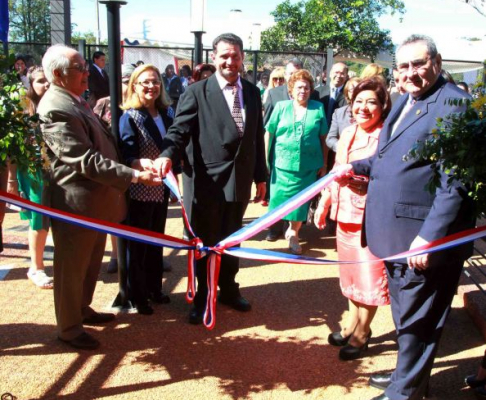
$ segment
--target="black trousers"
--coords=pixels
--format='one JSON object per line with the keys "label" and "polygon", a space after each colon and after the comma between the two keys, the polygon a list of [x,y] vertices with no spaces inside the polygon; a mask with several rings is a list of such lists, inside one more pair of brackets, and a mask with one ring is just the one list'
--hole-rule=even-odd
{"label": "black trousers", "polygon": [[406,264],[386,262],[392,314],[397,333],[398,349],[398,356],[396,368],[392,375],[391,383],[384,393],[392,400],[408,400],[423,399],[426,389],[444,325],[448,316],[463,266],[464,261],[460,258],[443,252],[430,254],[430,267],[423,272],[409,268]]}
{"label": "black trousers", "polygon": [[[223,239],[241,228],[244,214],[248,203],[238,202],[213,201],[202,204],[194,202],[191,206],[191,211],[190,222],[195,232],[202,240],[205,246],[213,246]],[[239,270],[239,262],[238,258],[224,255],[222,257],[219,279],[220,295],[226,297],[230,297],[239,296],[239,285],[235,282],[235,278]],[[207,265],[208,257],[204,257],[196,262],[196,272],[198,284],[194,302],[195,307],[201,309],[205,308],[208,289],[207,286]]]}
{"label": "black trousers", "polygon": [[[163,268],[161,247],[147,244],[135,241],[127,241],[128,288],[129,298],[135,305],[146,303],[150,294],[160,292],[162,288]],[[163,233],[167,214],[167,202],[143,202],[135,200],[130,200],[127,220],[127,224],[130,226],[148,230],[155,232]]]}

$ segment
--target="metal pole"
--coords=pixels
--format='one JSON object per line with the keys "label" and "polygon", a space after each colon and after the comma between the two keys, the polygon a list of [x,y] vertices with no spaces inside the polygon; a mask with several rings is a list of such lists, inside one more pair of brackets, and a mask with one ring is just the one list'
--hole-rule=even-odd
{"label": "metal pole", "polygon": [[483,64],[483,80],[482,78],[483,85],[483,89],[486,89],[486,61],[484,61]]}
{"label": "metal pole", "polygon": [[202,34],[205,32],[200,31],[196,31],[195,33],[194,31],[195,41],[195,47],[194,52],[195,64],[196,66],[202,63],[203,63],[203,53]]}
{"label": "metal pole", "polygon": [[118,138],[119,122],[122,113],[119,107],[121,99],[121,56],[120,23],[120,6],[127,4],[127,1],[115,0],[100,0],[100,4],[106,4],[107,8],[108,34],[109,71],[110,87],[111,110],[112,118],[111,122],[112,130],[111,128],[112,133],[116,139]]}
{"label": "metal pole", "polygon": [[257,79],[258,59],[259,52],[258,51],[254,51],[253,54],[253,82],[256,86],[257,82],[258,84]]}
{"label": "metal pole", "polygon": [[81,55],[83,59],[87,59],[86,54],[86,40],[84,39],[80,39],[78,42],[78,51]]}
{"label": "metal pole", "polygon": [[96,44],[99,45],[101,40],[100,22],[99,9],[99,1],[97,0],[95,0],[96,11],[97,29],[97,37]]}
{"label": "metal pole", "polygon": [[[111,131],[117,143],[118,143],[119,120],[121,116],[122,112],[119,106],[121,99],[121,56],[120,23],[120,6],[127,4],[127,1],[115,0],[100,0],[100,4],[106,4],[107,10],[108,32],[109,71],[110,87],[111,123]],[[132,308],[128,298],[127,283],[126,240],[121,238],[117,238],[118,256],[119,293],[114,301],[113,306],[123,308]]]}
{"label": "metal pole", "polygon": [[333,60],[334,55],[333,50],[332,48],[328,48],[327,51],[327,58],[326,69],[327,75],[326,75],[328,83],[329,81],[330,83],[330,71],[334,63],[334,58]]}

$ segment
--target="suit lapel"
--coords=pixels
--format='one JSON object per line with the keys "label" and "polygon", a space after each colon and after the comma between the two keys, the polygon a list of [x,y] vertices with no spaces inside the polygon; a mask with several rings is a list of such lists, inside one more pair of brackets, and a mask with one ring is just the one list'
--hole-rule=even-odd
{"label": "suit lapel", "polygon": [[245,115],[245,120],[244,135],[242,136],[246,136],[246,132],[249,125],[249,117],[256,114],[254,113],[256,112],[254,103],[250,98],[250,89],[249,85],[246,81],[242,79],[241,81],[242,83],[243,96]]}
{"label": "suit lapel", "polygon": [[138,128],[144,136],[151,138],[159,149],[162,149],[162,138],[159,130],[155,122],[146,109],[142,109],[136,110],[134,109],[129,111],[130,114],[134,120]]}
{"label": "suit lapel", "polygon": [[162,118],[166,130],[168,130],[171,125],[172,125],[173,121],[174,120],[170,117],[169,116],[167,112],[167,109],[163,109],[161,114],[160,114]]}
{"label": "suit lapel", "polygon": [[386,148],[390,142],[392,138],[391,139],[391,134],[393,127],[395,123],[399,117],[408,99],[408,96],[403,96],[398,99],[397,104],[391,111],[384,126],[380,135],[379,145],[379,149],[382,150]]}
{"label": "suit lapel", "polygon": [[208,102],[211,108],[217,110],[217,114],[221,121],[225,126],[232,127],[231,131],[232,131],[234,135],[239,137],[238,131],[230,110],[215,75],[213,75],[208,79],[206,91],[207,91]]}
{"label": "suit lapel", "polygon": [[[140,110],[140,114],[144,114],[144,119],[143,123],[145,130],[146,135],[148,135],[155,143],[159,149],[160,151],[162,148],[162,137],[158,128],[155,122],[148,112],[145,110]],[[166,128],[167,130],[167,125]]]}

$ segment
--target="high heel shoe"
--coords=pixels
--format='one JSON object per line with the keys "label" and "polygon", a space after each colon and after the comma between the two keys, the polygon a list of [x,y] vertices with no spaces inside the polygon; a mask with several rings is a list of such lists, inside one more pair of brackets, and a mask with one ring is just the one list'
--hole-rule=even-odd
{"label": "high heel shoe", "polygon": [[371,330],[364,344],[358,347],[352,346],[352,345],[348,343],[345,347],[341,348],[339,352],[339,358],[344,361],[354,360],[360,358],[363,352],[367,350],[368,350],[368,345],[372,334]]}
{"label": "high heel shoe", "polygon": [[469,387],[474,388],[486,385],[486,379],[478,379],[477,380],[476,375],[470,375],[465,378],[465,382]]}
{"label": "high heel shoe", "polygon": [[333,346],[341,347],[347,345],[351,335],[344,337],[340,334],[342,333],[338,331],[339,332],[334,332],[328,335],[328,343]]}

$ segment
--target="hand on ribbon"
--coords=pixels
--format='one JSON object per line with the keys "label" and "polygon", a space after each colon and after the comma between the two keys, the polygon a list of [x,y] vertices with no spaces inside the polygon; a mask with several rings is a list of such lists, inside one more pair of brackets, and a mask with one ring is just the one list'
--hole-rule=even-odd
{"label": "hand on ribbon", "polygon": [[[410,268],[415,268],[419,270],[423,271],[427,269],[429,265],[429,253],[425,253],[407,258],[408,264]],[[428,241],[424,239],[419,236],[417,236],[411,244],[410,250],[418,248],[423,246],[429,243]]]}
{"label": "hand on ribbon", "polygon": [[172,167],[172,162],[170,158],[164,157],[158,157],[154,162],[154,166],[160,178],[165,178],[166,176],[170,171]]}
{"label": "hand on ribbon", "polygon": [[145,171],[149,171],[155,174],[157,174],[157,169],[155,168],[154,161],[150,159],[136,159],[132,162],[131,167],[140,171],[145,170]]}
{"label": "hand on ribbon", "polygon": [[341,164],[343,165],[338,165],[333,168],[329,173],[334,174],[336,182],[341,183],[341,181],[349,179],[350,177],[354,175],[353,170],[353,168],[351,164]]}
{"label": "hand on ribbon", "polygon": [[138,183],[140,183],[147,186],[157,186],[161,185],[162,181],[157,175],[149,171],[141,171],[139,176],[138,179]]}

